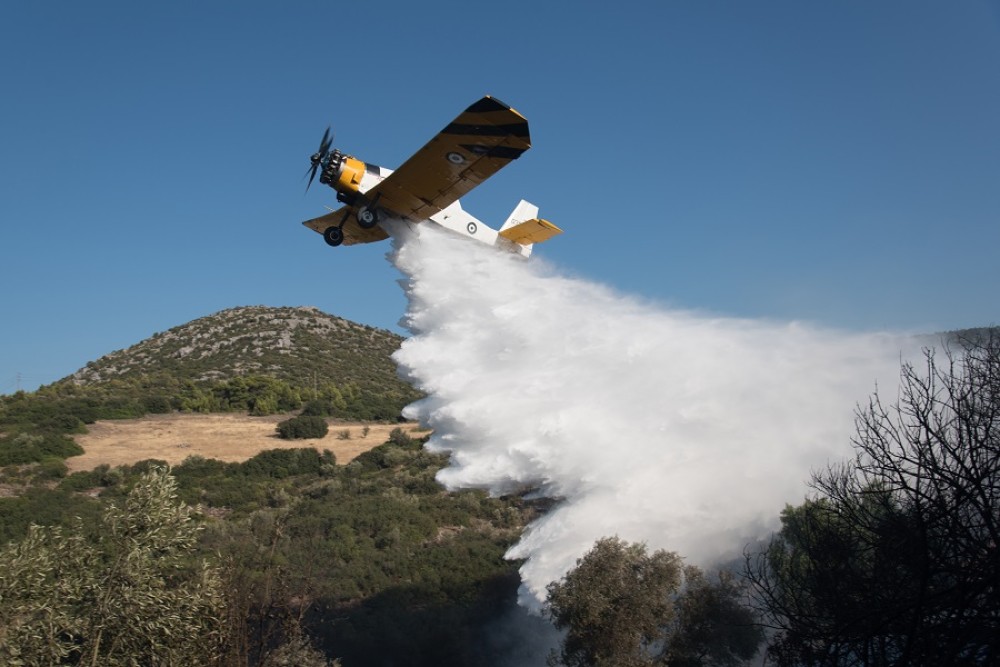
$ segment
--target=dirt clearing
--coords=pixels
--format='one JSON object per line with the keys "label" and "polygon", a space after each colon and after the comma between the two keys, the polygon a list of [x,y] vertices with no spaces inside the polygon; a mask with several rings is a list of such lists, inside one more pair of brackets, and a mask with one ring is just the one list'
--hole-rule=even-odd
{"label": "dirt clearing", "polygon": [[400,428],[416,437],[428,434],[415,423],[392,424],[329,421],[329,433],[322,439],[283,440],[276,436],[276,425],[291,415],[256,417],[238,414],[172,414],[168,415],[150,415],[139,419],[99,421],[88,426],[88,433],[74,437],[86,452],[82,455],[70,458],[65,461],[71,472],[90,470],[103,463],[111,466],[128,465],[147,459],[159,459],[174,465],[193,455],[230,462],[243,461],[266,449],[313,447],[334,452],[338,464],[345,464],[362,453],[387,441],[392,429]]}

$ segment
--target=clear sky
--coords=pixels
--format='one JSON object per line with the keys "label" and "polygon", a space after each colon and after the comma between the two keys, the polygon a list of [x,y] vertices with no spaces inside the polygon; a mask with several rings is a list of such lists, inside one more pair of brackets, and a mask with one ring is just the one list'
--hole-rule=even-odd
{"label": "clear sky", "polygon": [[934,331],[1000,323],[1000,2],[919,0],[819,2],[757,0],[421,2],[97,2],[0,2],[0,253],[4,288],[0,297],[0,394],[52,382],[109,352],[220,309],[244,305],[309,305],[362,323],[396,330],[406,305],[384,243],[333,250],[299,223],[335,205],[333,192],[317,184],[305,195],[303,175],[325,127],[332,123],[338,147],[368,161],[394,168],[481,95],[493,94],[525,114],[531,125],[533,149],[462,201],[467,210],[497,226],[522,196],[567,232],[535,253],[564,270],[653,302],[728,316],[807,321],[842,329]]}

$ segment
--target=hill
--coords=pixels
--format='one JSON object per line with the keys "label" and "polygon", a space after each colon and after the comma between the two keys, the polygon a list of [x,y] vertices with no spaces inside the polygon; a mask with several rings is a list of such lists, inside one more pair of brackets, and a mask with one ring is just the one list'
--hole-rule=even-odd
{"label": "hill", "polygon": [[63,395],[87,390],[134,397],[144,403],[142,413],[181,410],[195,412],[247,411],[258,416],[296,409],[310,401],[321,401],[320,414],[351,419],[395,420],[403,406],[419,397],[418,393],[398,378],[391,356],[404,339],[394,333],[345,320],[311,307],[283,308],[256,306],[228,309],[157,334],[126,349],[110,353],[54,384],[52,390]]}
{"label": "hill", "polygon": [[355,323],[309,307],[279,308],[257,306],[228,309],[157,334],[126,349],[113,352],[90,363],[72,375],[35,392],[0,396],[0,465],[21,464],[51,458],[64,458],[81,453],[69,435],[85,432],[85,425],[103,419],[127,419],[151,414],[241,412],[259,416],[305,410],[311,414],[349,420],[396,421],[403,407],[421,395],[397,377],[391,355],[404,340],[394,333]]}
{"label": "hill", "polygon": [[360,324],[325,313],[314,307],[281,307],[250,306],[228,309],[187,323],[157,334],[126,349],[113,352],[90,363],[61,382],[89,385],[166,373],[180,381],[211,382],[253,375],[275,377],[296,386],[310,386],[321,382],[354,383],[364,387],[406,386],[397,379],[391,356],[403,339],[394,333]]}

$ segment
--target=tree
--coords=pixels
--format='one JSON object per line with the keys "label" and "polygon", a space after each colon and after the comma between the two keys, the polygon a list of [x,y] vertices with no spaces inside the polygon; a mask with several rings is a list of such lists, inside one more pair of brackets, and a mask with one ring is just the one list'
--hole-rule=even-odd
{"label": "tree", "polygon": [[193,520],[193,509],[176,500],[176,482],[164,468],[145,473],[121,505],[106,508],[97,535],[88,536],[80,523],[70,530],[32,526],[27,537],[0,550],[0,663],[11,665],[79,664],[84,665],[209,665],[219,656],[225,605],[218,570],[206,561],[191,562],[199,527]]}
{"label": "tree", "polygon": [[549,584],[547,601],[549,614],[557,628],[566,630],[560,654],[550,656],[550,664],[574,667],[637,667],[655,664],[659,648],[674,615],[671,595],[679,589],[682,576],[681,559],[677,554],[660,550],[648,555],[644,544],[629,544],[615,537],[600,539],[594,546],[561,581]]}
{"label": "tree", "polygon": [[904,364],[899,401],[887,407],[876,394],[857,412],[854,460],[816,475],[813,482],[819,496],[782,514],[782,529],[762,554],[748,555],[746,572],[759,597],[761,611],[777,634],[768,652],[778,665],[980,665],[1000,662],[1000,554],[997,547],[1000,537],[1000,338],[994,329],[978,340],[964,341],[959,352],[945,351],[945,363],[939,364],[934,350],[926,350],[922,367]]}
{"label": "tree", "polygon": [[667,644],[666,663],[672,667],[700,667],[707,666],[730,667],[743,664],[755,657],[763,639],[763,634],[751,609],[743,603],[746,596],[745,586],[731,572],[721,571],[716,581],[712,581],[696,566],[686,566],[684,570],[685,590],[676,603],[676,622]]}
{"label": "tree", "polygon": [[548,586],[547,612],[557,627],[566,631],[560,653],[550,655],[549,662],[554,665],[612,667],[666,665],[686,667],[731,666],[742,664],[754,656],[763,638],[753,615],[742,602],[744,589],[732,575],[721,572],[717,581],[710,581],[698,567],[683,567],[677,554],[660,550],[648,554],[643,544],[629,544],[617,538],[603,538],[593,547],[562,580]]}

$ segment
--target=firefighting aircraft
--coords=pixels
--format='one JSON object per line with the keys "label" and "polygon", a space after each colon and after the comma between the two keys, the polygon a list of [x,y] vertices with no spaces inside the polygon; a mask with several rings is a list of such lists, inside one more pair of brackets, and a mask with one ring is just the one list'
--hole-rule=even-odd
{"label": "firefighting aircraft", "polygon": [[395,171],[364,162],[333,148],[329,127],[325,132],[317,152],[312,155],[307,191],[318,172],[320,182],[334,189],[343,206],[326,215],[306,221],[304,225],[320,233],[330,246],[376,242],[389,237],[379,222],[393,218],[414,223],[428,220],[460,234],[526,257],[530,255],[534,243],[544,241],[561,232],[555,225],[537,217],[539,208],[522,199],[499,230],[494,230],[461,208],[459,199],[528,149],[530,138],[527,120],[515,110],[493,97],[486,96],[469,107]]}

